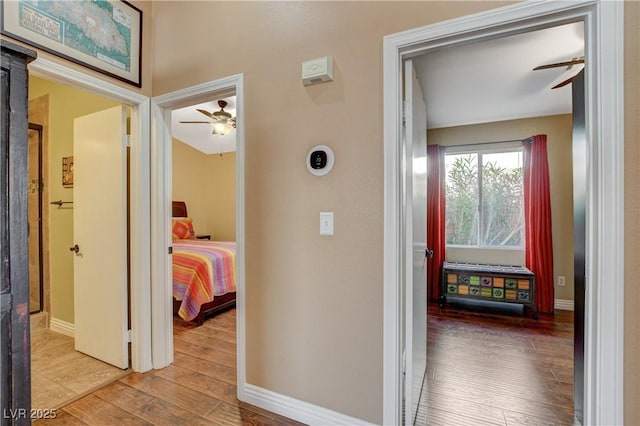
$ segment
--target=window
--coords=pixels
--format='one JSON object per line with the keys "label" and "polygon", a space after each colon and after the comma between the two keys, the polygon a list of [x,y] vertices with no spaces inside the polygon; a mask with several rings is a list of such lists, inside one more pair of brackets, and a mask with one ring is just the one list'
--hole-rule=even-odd
{"label": "window", "polygon": [[468,146],[463,152],[459,149],[455,151],[448,150],[445,155],[446,209],[446,245],[485,247],[505,247],[522,248],[524,244],[523,171],[523,152],[521,147],[479,150]]}

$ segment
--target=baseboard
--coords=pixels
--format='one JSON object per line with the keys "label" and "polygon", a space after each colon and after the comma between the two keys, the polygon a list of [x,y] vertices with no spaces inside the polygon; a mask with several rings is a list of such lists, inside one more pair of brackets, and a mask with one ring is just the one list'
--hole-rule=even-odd
{"label": "baseboard", "polygon": [[334,426],[372,426],[373,424],[362,420],[339,413],[280,394],[249,384],[245,383],[243,387],[243,401],[275,413],[312,426],[316,425],[321,426],[331,425]]}
{"label": "baseboard", "polygon": [[75,337],[75,324],[69,323],[65,321],[52,317],[49,323],[49,330],[60,333],[71,337]]}
{"label": "baseboard", "polygon": [[574,301],[572,300],[560,299],[555,299],[554,302],[554,308],[558,310],[563,310],[574,311]]}

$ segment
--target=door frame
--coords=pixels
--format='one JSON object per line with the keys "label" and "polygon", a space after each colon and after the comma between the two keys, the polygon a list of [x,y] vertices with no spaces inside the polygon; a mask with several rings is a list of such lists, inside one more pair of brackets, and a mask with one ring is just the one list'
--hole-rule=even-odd
{"label": "door frame", "polygon": [[[43,125],[34,123],[28,121],[28,130],[32,130],[38,132],[38,178],[37,182],[38,200],[38,243],[39,295],[39,311],[32,311],[30,305],[30,315],[46,312],[44,308],[44,251],[43,247],[44,241],[43,234],[44,224],[43,217],[44,208],[43,177],[43,154],[44,146]],[[31,276],[29,282],[29,295],[31,299]],[[28,235],[33,232],[30,228]],[[26,170],[29,170],[29,162]]]}
{"label": "door frame", "polygon": [[237,74],[151,98],[152,121],[151,154],[152,163],[151,172],[151,188],[152,270],[152,338],[153,369],[164,368],[173,362],[173,324],[171,259],[167,250],[171,245],[172,157],[171,114],[172,110],[209,101],[214,98],[236,95],[236,114],[237,120],[236,137],[236,310],[237,356],[237,390],[239,399],[243,401],[245,389],[245,219],[245,178],[244,101],[243,74]]}
{"label": "door frame", "polygon": [[41,57],[39,57],[28,65],[29,74],[48,80],[60,83],[123,103],[131,107],[130,160],[130,204],[129,208],[131,237],[130,241],[131,311],[131,366],[134,371],[144,372],[151,369],[151,311],[149,301],[151,297],[149,248],[150,244],[150,230],[148,224],[150,206],[149,201],[150,197],[149,132],[150,124],[149,97],[69,67],[60,62]]}
{"label": "door frame", "polygon": [[401,325],[402,264],[405,236],[401,227],[404,210],[400,202],[402,175],[401,159],[402,89],[402,60],[427,52],[431,49],[524,32],[575,21],[585,21],[585,54],[593,65],[586,68],[587,165],[588,175],[587,189],[585,327],[585,401],[584,424],[624,424],[623,372],[624,300],[624,104],[623,3],[594,0],[580,0],[575,2],[525,2],[401,32],[383,38],[384,128],[384,256],[383,401],[383,424],[400,424],[402,386]]}

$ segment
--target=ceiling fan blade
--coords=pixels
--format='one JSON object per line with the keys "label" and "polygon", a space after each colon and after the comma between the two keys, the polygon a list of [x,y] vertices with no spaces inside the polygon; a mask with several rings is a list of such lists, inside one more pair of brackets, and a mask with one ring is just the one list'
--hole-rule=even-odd
{"label": "ceiling fan blade", "polygon": [[197,123],[210,124],[210,121],[181,121],[178,123]]}
{"label": "ceiling fan blade", "polygon": [[561,67],[584,63],[584,59],[578,59],[569,61],[543,65],[534,68],[533,70],[540,70],[553,68],[557,67]]}
{"label": "ceiling fan blade", "polygon": [[207,116],[207,117],[214,118],[213,114],[201,109],[198,109],[196,110],[203,114]]}
{"label": "ceiling fan blade", "polygon": [[551,88],[554,89],[559,88],[569,84],[570,83],[574,80],[577,75],[577,74],[559,83],[553,87]]}

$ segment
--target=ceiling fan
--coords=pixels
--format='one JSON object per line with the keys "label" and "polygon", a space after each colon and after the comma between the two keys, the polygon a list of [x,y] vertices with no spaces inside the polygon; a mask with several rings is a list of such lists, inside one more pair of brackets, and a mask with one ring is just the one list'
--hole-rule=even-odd
{"label": "ceiling fan", "polygon": [[236,127],[236,117],[232,117],[230,113],[223,109],[229,104],[223,100],[218,100],[217,103],[221,110],[211,113],[202,109],[195,109],[199,112],[205,115],[211,119],[210,121],[180,121],[180,123],[201,123],[210,124],[212,127],[212,134],[224,135]]}
{"label": "ceiling fan", "polygon": [[[574,58],[572,60],[563,62],[548,64],[539,66],[534,68],[533,70],[541,70],[554,68],[559,67],[567,67],[567,70],[570,70],[574,65],[581,64],[585,64],[584,57]],[[554,89],[562,87],[572,82],[577,75],[577,72],[576,74],[551,88]]]}

